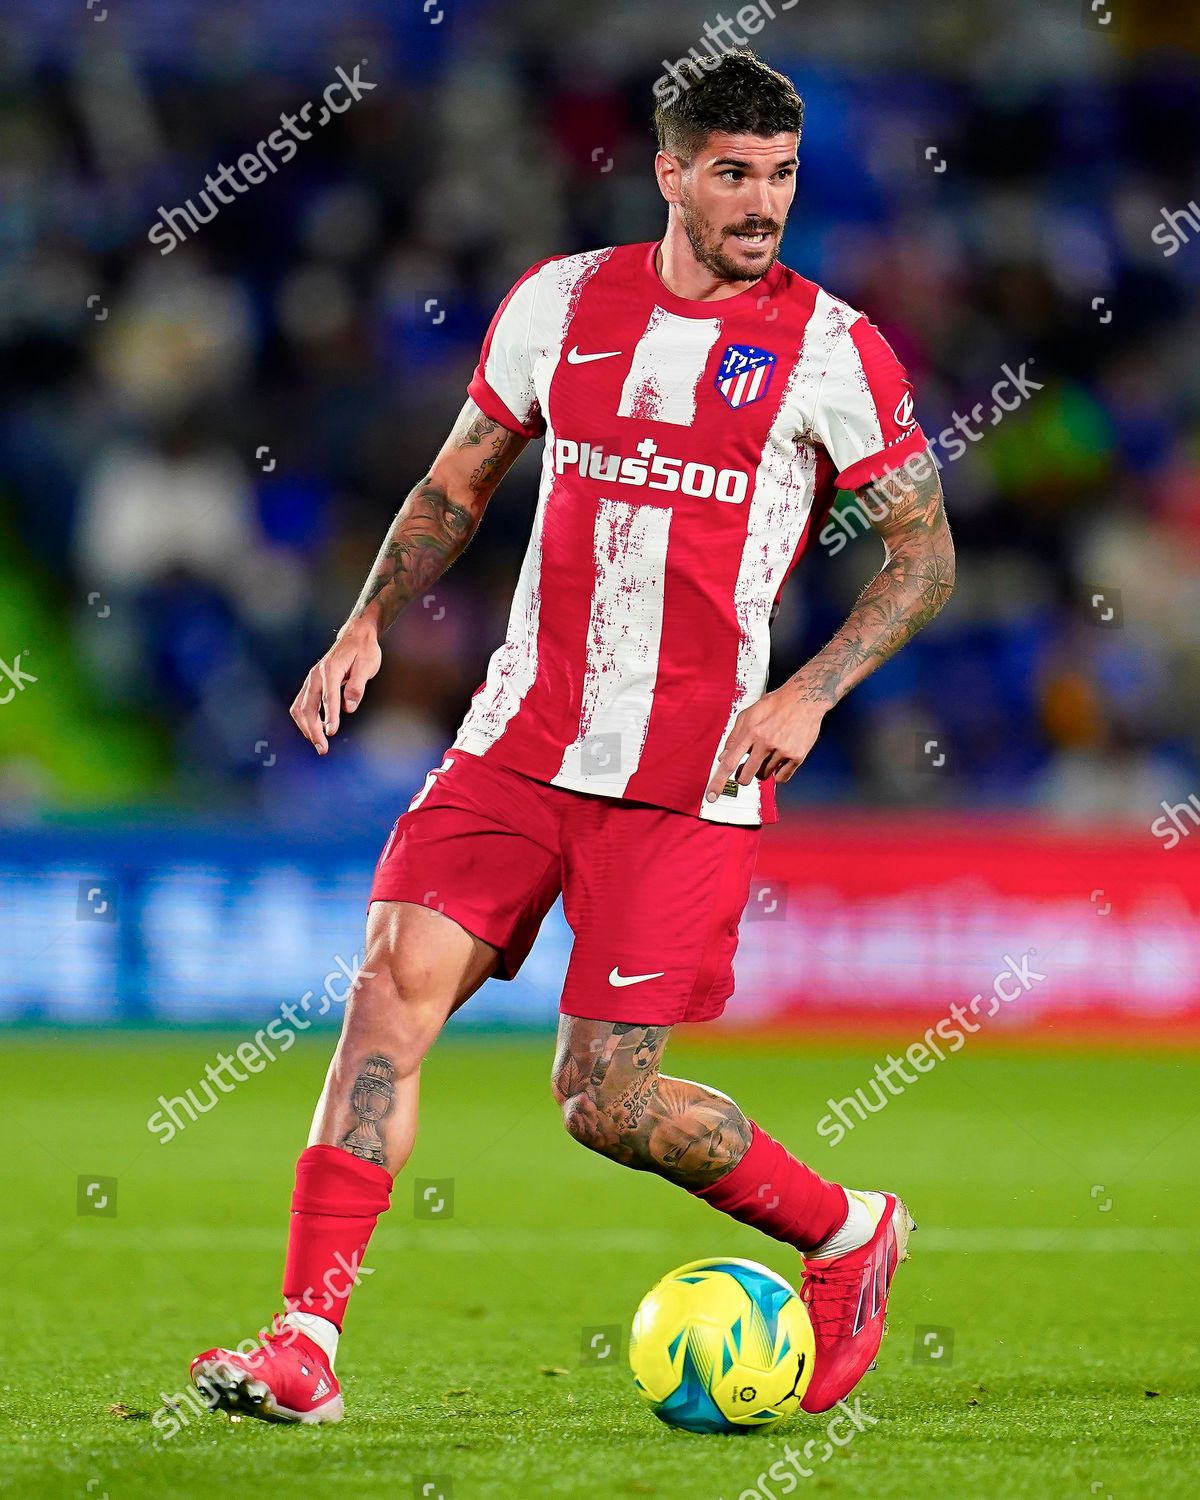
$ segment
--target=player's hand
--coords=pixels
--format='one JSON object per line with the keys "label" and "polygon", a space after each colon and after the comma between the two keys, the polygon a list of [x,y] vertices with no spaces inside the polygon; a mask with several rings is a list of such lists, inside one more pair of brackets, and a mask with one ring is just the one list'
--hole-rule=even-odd
{"label": "player's hand", "polygon": [[772,775],[777,782],[787,782],[807,757],[818,737],[824,716],[831,705],[823,701],[810,701],[800,697],[793,683],[765,695],[738,715],[723,748],[706,792],[706,801],[715,802],[730,777],[747,786],[754,777],[762,780]]}
{"label": "player's hand", "polygon": [[290,709],[291,715],[301,731],[322,756],[328,752],[328,741],[338,731],[343,702],[347,713],[354,713],[362,698],[366,684],[379,671],[382,655],[375,628],[359,619],[344,627],[328,652],[311,669]]}

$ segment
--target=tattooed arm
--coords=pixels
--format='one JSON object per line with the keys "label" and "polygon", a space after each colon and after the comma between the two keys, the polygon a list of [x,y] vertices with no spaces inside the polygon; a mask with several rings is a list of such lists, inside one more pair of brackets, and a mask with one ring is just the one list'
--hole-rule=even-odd
{"label": "tattooed arm", "polygon": [[381,662],[380,638],[408,602],[427,592],[464,550],[477,528],[491,495],[528,442],[490,419],[469,399],[430,471],[411,492],[393,522],[358,601],[329,651],[310,671],[291,708],[292,718],[321,755],[339,726],[343,697],[347,713],[355,711],[368,681],[378,672]]}
{"label": "tattooed arm", "polygon": [[790,683],[804,700],[831,707],[938,614],[953,592],[955,559],[938,473],[926,450],[928,476],[918,481],[903,468],[893,471],[858,492],[865,511],[885,544],[885,567],[865,586],[848,620],[830,643],[797,673]]}
{"label": "tattooed arm", "polygon": [[831,641],[784,685],[744,710],[734,723],[708,789],[708,801],[714,801],[730,776],[747,785],[753,776],[787,782],[815,744],[825,714],[852,689],[905,644],[942,609],[954,588],[954,553],[937,469],[927,449],[925,455],[857,492],[885,547],[885,565],[864,589],[848,619]]}

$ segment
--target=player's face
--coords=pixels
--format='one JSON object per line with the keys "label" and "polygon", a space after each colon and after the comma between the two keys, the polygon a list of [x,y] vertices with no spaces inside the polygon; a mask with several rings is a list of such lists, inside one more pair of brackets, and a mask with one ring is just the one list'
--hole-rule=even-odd
{"label": "player's face", "polygon": [[771,137],[712,133],[690,166],[682,167],[678,187],[680,217],[695,258],[723,281],[754,280],[764,275],[777,258],[784,227],[794,197],[797,162],[797,137],[784,133]]}

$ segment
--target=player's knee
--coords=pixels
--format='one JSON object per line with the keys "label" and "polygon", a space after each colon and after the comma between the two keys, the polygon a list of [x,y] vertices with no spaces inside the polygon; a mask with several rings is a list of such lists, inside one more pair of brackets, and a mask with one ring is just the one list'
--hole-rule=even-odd
{"label": "player's knee", "polygon": [[393,948],[378,947],[370,952],[348,1000],[342,1028],[342,1044],[339,1050],[357,1056],[363,1045],[384,1051],[402,1077],[418,1066],[440,1030],[452,1002],[441,990],[432,965],[414,945],[407,944]]}
{"label": "player's knee", "polygon": [[570,1137],[589,1149],[604,1155],[616,1156],[619,1143],[614,1119],[608,1108],[609,1101],[603,1089],[588,1085],[572,1090],[560,1074],[556,1074],[551,1084],[560,1108],[564,1127]]}
{"label": "player's knee", "polygon": [[610,1155],[612,1147],[615,1143],[615,1134],[609,1119],[593,1098],[586,1095],[574,1095],[562,1103],[562,1115],[564,1126],[569,1136],[580,1144],[601,1154]]}
{"label": "player's knee", "polygon": [[371,953],[370,959],[356,986],[355,1000],[373,1008],[382,1006],[394,1011],[397,1007],[418,1008],[441,996],[436,995],[437,977],[431,960],[415,944],[405,943],[392,948],[381,949]]}

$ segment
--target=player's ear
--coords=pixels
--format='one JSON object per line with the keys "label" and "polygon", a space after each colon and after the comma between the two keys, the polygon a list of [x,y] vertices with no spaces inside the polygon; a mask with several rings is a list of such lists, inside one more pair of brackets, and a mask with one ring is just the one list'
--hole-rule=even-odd
{"label": "player's ear", "polygon": [[682,173],[682,165],[678,158],[660,149],[655,158],[655,173],[662,195],[667,202],[674,204],[680,201],[680,188]]}

